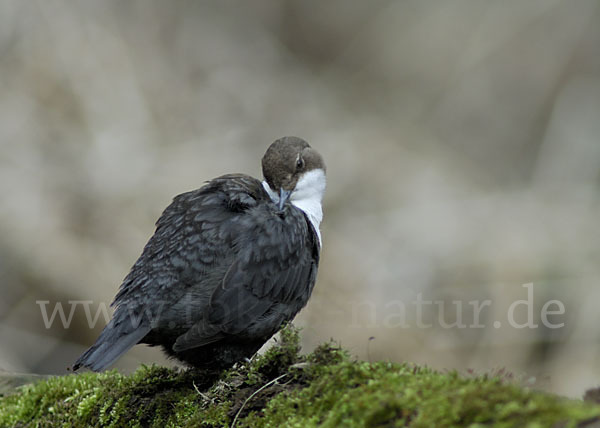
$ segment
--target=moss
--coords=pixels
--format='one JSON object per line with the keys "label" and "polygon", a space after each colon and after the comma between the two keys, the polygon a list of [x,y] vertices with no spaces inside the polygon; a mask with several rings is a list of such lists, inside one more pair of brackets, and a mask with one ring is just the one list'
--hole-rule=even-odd
{"label": "moss", "polygon": [[533,391],[499,376],[462,376],[455,372],[444,373],[408,364],[354,362],[343,349],[332,343],[322,345],[309,355],[299,356],[299,332],[291,327],[284,329],[278,342],[264,354],[222,373],[194,370],[178,370],[145,365],[128,377],[112,371],[99,374],[91,373],[55,377],[22,387],[16,393],[0,398],[0,427],[70,426],[207,427],[231,426],[234,422],[236,427],[331,427],[396,426],[419,427],[575,427],[600,418],[600,406]]}
{"label": "moss", "polygon": [[577,421],[584,421],[600,415],[600,408],[521,388],[516,385],[485,377],[470,379],[459,376],[456,372],[446,374],[405,364],[344,362],[336,365],[322,368],[321,376],[314,379],[309,386],[299,391],[281,394],[269,402],[262,415],[253,415],[245,419],[245,426],[262,427],[292,426],[305,427],[317,426],[328,427],[400,426],[425,427],[467,426],[472,427],[494,426],[503,427],[550,427],[562,422],[568,426],[577,426]]}

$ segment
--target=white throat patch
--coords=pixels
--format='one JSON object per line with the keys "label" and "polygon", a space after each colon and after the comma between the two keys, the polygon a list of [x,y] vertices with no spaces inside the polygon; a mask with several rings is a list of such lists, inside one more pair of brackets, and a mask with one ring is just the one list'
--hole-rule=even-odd
{"label": "white throat patch", "polygon": [[[297,183],[295,188],[290,197],[290,202],[305,213],[313,226],[317,234],[320,247],[321,245],[321,235],[319,227],[323,217],[321,202],[325,191],[326,183],[326,177],[323,169],[315,169],[304,174]],[[264,188],[269,195],[272,201],[277,204],[279,201],[279,194],[271,189],[267,182],[263,180],[262,184]]]}

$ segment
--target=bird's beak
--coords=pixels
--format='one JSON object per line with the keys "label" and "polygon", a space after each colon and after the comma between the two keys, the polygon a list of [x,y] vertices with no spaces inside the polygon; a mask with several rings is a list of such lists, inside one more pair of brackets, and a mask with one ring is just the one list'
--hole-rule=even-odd
{"label": "bird's beak", "polygon": [[291,194],[291,191],[284,190],[283,188],[280,188],[279,198],[279,202],[278,207],[279,205],[279,210],[283,210],[283,208],[285,204],[289,198]]}

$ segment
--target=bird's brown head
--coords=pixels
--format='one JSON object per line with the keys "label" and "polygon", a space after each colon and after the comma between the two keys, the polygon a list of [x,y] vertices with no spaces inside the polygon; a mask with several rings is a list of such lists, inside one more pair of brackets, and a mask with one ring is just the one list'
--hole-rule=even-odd
{"label": "bird's brown head", "polygon": [[324,174],[326,169],[323,159],[319,153],[315,150],[304,140],[297,137],[289,136],[278,139],[270,145],[262,159],[262,164],[263,176],[270,187],[274,192],[278,192],[282,189],[288,192],[293,192],[300,178],[310,171],[317,170],[321,170]]}

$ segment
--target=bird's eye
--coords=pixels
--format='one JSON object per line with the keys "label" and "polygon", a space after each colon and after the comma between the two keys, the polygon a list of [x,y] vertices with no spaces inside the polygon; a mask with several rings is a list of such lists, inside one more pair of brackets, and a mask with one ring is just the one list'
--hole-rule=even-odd
{"label": "bird's eye", "polygon": [[298,171],[304,167],[304,160],[300,157],[299,156],[296,162],[296,167]]}

